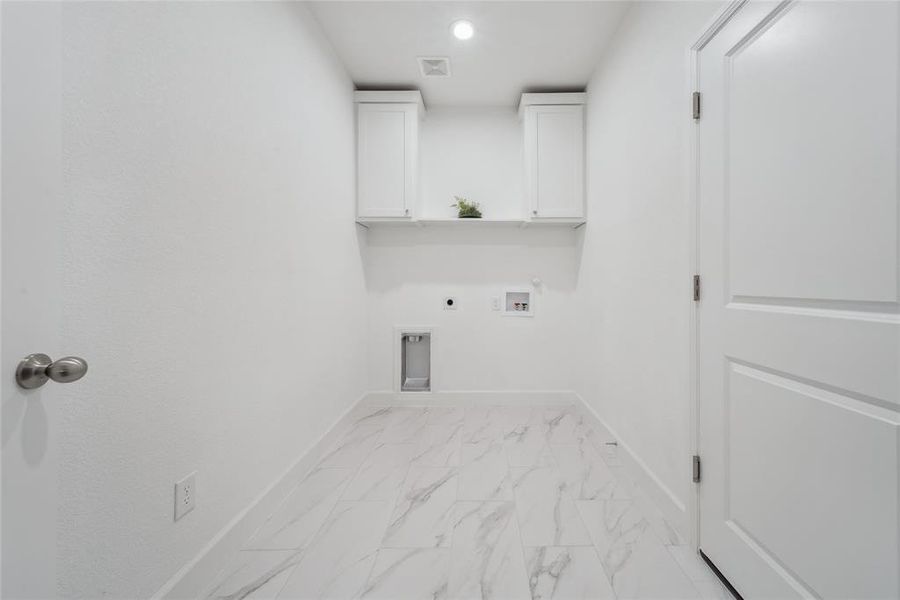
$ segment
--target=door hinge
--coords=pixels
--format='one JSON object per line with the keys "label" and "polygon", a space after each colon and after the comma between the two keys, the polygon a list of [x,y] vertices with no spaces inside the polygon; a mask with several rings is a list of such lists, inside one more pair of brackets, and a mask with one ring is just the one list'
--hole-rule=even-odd
{"label": "door hinge", "polygon": [[701,113],[701,94],[698,90],[692,93],[692,115],[694,120],[700,119]]}
{"label": "door hinge", "polygon": [[700,299],[700,275],[696,273],[693,277],[693,300],[697,303]]}
{"label": "door hinge", "polygon": [[693,455],[692,460],[692,481],[695,483],[699,483],[701,480],[701,466],[700,459],[699,455]]}

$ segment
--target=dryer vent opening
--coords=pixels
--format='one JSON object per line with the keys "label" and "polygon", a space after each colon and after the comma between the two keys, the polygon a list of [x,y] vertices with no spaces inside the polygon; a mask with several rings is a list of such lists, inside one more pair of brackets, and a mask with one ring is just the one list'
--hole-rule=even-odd
{"label": "dryer vent opening", "polygon": [[431,333],[403,333],[401,340],[401,350],[400,391],[405,392],[427,392],[431,390]]}

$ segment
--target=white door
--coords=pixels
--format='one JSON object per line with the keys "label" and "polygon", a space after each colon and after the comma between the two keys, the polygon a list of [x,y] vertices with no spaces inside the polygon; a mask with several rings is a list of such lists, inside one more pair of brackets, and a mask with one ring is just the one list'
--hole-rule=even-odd
{"label": "white door", "polygon": [[535,105],[527,107],[525,115],[525,152],[527,181],[532,218],[581,218],[584,213],[584,132],[583,105]]}
{"label": "white door", "polygon": [[417,108],[415,104],[363,103],[358,105],[358,217],[406,217],[410,215],[416,194],[417,144],[418,131]]}
{"label": "white door", "polygon": [[900,325],[898,242],[898,3],[815,2],[751,3],[744,4],[699,53],[698,76],[703,108],[699,122],[699,269],[702,279],[699,320],[702,483],[700,487],[700,547],[746,599],[769,598],[897,599],[900,595]]}
{"label": "white door", "polygon": [[24,355],[41,352],[57,359],[67,350],[59,346],[62,304],[60,300],[61,176],[61,5],[54,3],[3,2],[0,6],[2,26],[2,212],[2,345],[0,351],[2,382],[2,508],[0,594],[3,598],[51,598],[56,596],[57,463],[60,419],[69,387],[52,382],[33,390],[23,390],[15,384],[16,365]]}

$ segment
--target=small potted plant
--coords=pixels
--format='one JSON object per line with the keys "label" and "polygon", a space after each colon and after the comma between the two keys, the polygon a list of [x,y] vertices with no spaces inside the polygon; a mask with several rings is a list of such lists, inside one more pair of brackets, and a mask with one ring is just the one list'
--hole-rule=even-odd
{"label": "small potted plant", "polygon": [[463,198],[456,196],[454,197],[456,202],[450,206],[458,209],[458,218],[481,218],[482,214],[479,208],[479,204],[476,202],[470,202]]}

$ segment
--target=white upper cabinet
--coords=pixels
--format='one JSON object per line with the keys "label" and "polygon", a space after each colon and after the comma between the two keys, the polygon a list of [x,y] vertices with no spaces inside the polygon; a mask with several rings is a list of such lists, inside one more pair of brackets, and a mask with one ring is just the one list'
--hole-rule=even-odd
{"label": "white upper cabinet", "polygon": [[[517,116],[513,109],[435,109],[427,120],[420,91],[357,91],[357,222],[367,227],[375,225],[392,226],[403,223],[424,226],[454,223],[461,227],[482,227],[474,223],[527,227],[577,227],[585,223],[585,170],[584,93],[523,93]],[[481,204],[484,219],[459,219],[450,207],[456,195]]]}
{"label": "white upper cabinet", "polygon": [[525,180],[528,209],[532,220],[549,219],[584,219],[584,93],[560,93],[556,94],[523,94],[520,109],[524,125]]}
{"label": "white upper cabinet", "polygon": [[358,149],[357,170],[357,217],[363,219],[412,219],[415,211],[418,185],[418,127],[422,104],[420,92],[357,92]]}

